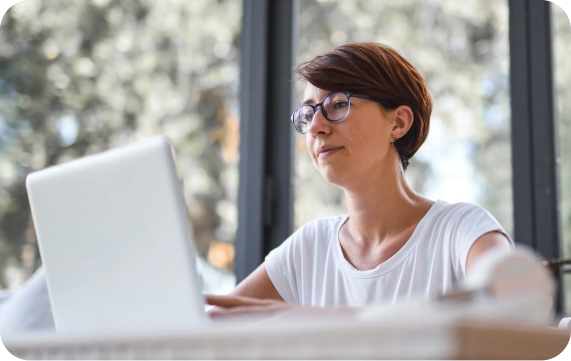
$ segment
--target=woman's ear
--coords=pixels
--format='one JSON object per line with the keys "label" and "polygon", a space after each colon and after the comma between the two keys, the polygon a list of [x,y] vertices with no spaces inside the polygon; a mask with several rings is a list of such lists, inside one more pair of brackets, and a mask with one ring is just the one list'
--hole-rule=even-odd
{"label": "woman's ear", "polygon": [[412,125],[414,120],[414,116],[412,110],[409,106],[405,105],[401,105],[395,109],[394,114],[393,122],[394,122],[391,134],[394,138],[392,139],[399,139],[405,135],[408,131]]}

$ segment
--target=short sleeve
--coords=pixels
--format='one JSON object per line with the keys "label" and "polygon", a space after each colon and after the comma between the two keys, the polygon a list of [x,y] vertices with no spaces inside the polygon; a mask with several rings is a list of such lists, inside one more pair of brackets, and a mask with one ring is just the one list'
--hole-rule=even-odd
{"label": "short sleeve", "polygon": [[470,250],[475,241],[485,234],[490,232],[497,231],[505,235],[509,242],[513,247],[513,242],[507,233],[493,215],[480,206],[466,203],[459,203],[454,206],[458,206],[456,218],[455,237],[457,254],[456,261],[456,268],[461,270],[462,274],[466,276],[466,263],[468,256]]}
{"label": "short sleeve", "polygon": [[296,267],[296,259],[300,258],[296,255],[295,246],[296,240],[299,236],[299,231],[292,235],[279,246],[270,252],[265,259],[265,265],[268,275],[274,286],[282,298],[288,303],[292,303],[299,304],[300,302],[297,290],[297,278],[295,273]]}

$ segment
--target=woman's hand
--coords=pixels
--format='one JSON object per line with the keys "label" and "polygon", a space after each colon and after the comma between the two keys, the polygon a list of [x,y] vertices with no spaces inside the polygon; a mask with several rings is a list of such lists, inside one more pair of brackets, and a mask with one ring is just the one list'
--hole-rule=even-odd
{"label": "woman's hand", "polygon": [[215,306],[207,312],[213,318],[219,318],[231,316],[261,316],[270,317],[279,314],[288,313],[288,317],[295,315],[303,315],[350,316],[354,316],[360,309],[347,306],[339,306],[319,307],[305,306],[294,304],[290,304],[280,300],[268,299],[261,299],[249,297],[228,295],[229,296],[208,295],[204,295],[207,304]]}
{"label": "woman's hand", "polygon": [[234,296],[230,295],[226,296],[212,295],[204,295],[207,304],[215,306],[207,312],[211,316],[209,317],[215,318],[231,316],[256,315],[266,315],[270,316],[278,312],[307,308],[303,306],[285,303],[287,302],[271,299],[263,299],[241,296]]}

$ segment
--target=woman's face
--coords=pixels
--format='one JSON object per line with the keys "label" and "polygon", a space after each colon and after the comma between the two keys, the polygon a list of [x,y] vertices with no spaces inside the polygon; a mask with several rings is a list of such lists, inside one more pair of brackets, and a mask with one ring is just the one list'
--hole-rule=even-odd
{"label": "woman's face", "polygon": [[[392,139],[391,134],[393,112],[387,111],[383,112],[379,104],[373,101],[359,98],[350,97],[350,111],[343,120],[336,122],[331,122],[326,119],[319,108],[308,128],[306,135],[306,145],[309,153],[315,164],[326,180],[343,188],[355,188],[377,179],[386,173],[387,167],[393,167],[398,156],[390,144]],[[305,89],[304,98],[305,103],[314,105],[320,102],[330,92],[316,87],[308,83]]]}

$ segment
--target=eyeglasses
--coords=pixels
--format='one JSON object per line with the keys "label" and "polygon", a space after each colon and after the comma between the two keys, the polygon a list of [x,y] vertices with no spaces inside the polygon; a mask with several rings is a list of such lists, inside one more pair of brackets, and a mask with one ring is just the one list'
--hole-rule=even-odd
{"label": "eyeglasses", "polygon": [[307,133],[309,127],[318,108],[321,107],[322,113],[323,115],[328,121],[335,122],[342,120],[347,116],[350,110],[350,98],[352,97],[375,101],[374,99],[345,92],[331,92],[324,97],[320,102],[314,105],[305,104],[296,109],[292,114],[291,119],[294,127],[299,133],[303,134]]}

